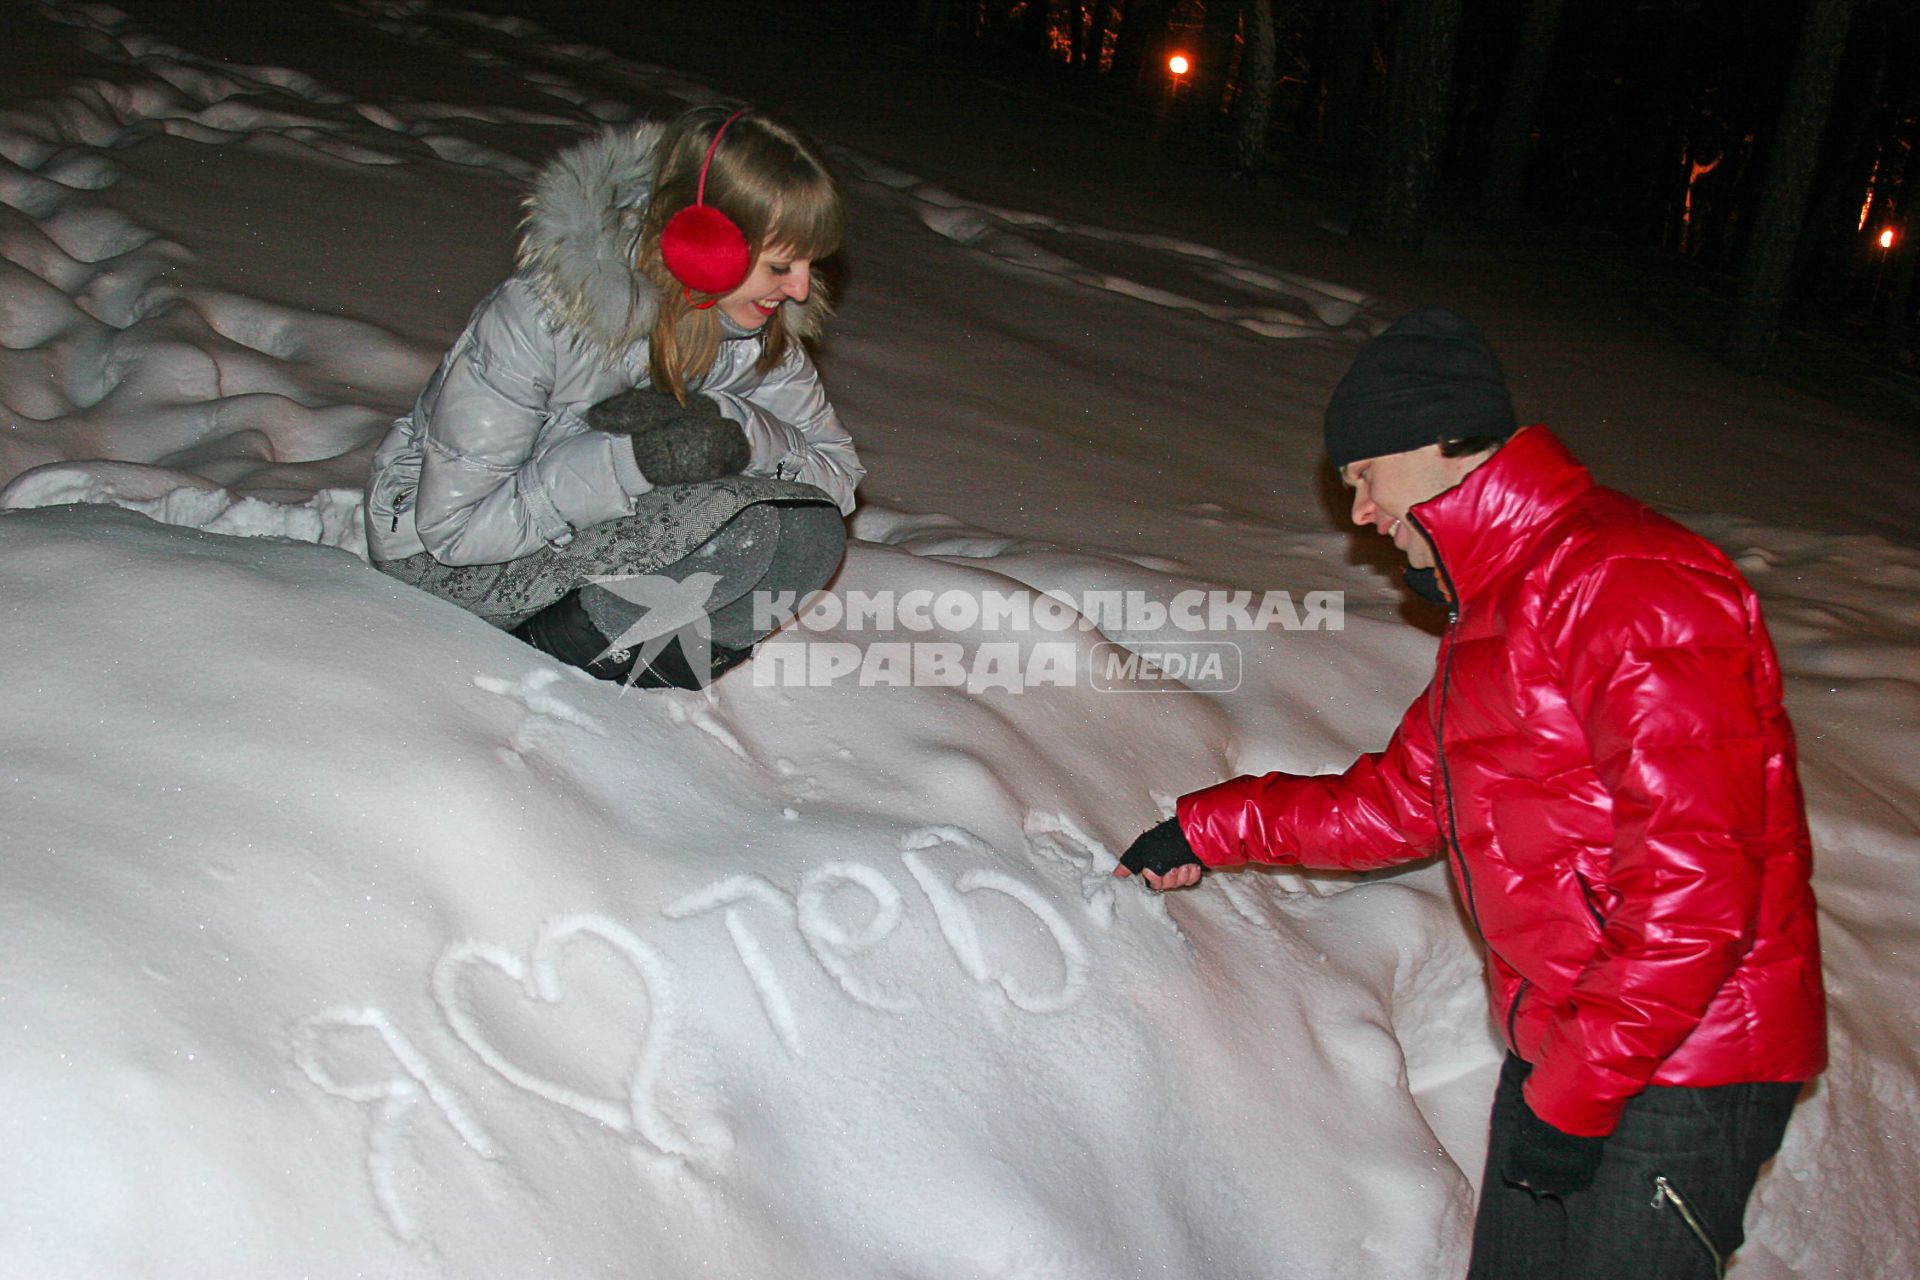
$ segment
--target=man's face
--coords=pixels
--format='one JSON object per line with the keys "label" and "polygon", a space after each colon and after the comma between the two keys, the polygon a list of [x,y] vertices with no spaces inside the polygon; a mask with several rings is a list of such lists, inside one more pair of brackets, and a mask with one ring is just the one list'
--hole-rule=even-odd
{"label": "man's face", "polygon": [[1445,457],[1437,443],[1417,449],[1349,463],[1341,471],[1341,478],[1353,491],[1352,518],[1357,525],[1370,526],[1393,541],[1415,569],[1433,568],[1435,562],[1431,546],[1405,517],[1411,507],[1456,486],[1466,475],[1492,455],[1484,453],[1458,458]]}

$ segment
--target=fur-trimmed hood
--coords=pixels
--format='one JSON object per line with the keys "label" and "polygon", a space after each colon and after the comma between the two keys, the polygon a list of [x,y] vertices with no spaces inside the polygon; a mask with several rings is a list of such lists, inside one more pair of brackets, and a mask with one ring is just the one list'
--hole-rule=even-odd
{"label": "fur-trimmed hood", "polygon": [[[655,148],[664,128],[656,122],[605,130],[559,153],[542,168],[528,197],[517,258],[520,271],[559,322],[611,357],[646,339],[658,312],[659,289],[632,267],[633,255],[653,184]],[[825,289],[816,281],[806,303],[786,303],[785,323],[796,339],[812,339],[829,311]],[[748,336],[722,318],[730,336]]]}

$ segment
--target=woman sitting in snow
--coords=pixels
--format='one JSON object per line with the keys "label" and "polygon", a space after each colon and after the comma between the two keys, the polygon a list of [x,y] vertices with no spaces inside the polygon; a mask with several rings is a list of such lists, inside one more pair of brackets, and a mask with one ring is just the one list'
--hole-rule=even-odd
{"label": "woman sitting in snow", "polygon": [[838,248],[844,223],[843,198],[815,143],[758,111],[697,108],[673,123],[610,131],[573,147],[546,165],[530,197],[516,273],[483,301],[407,417],[400,419],[375,455],[367,505],[370,549],[377,568],[463,607],[547,653],[602,678],[653,687],[699,688],[745,658],[767,629],[752,605],[761,592],[797,599],[826,584],[845,553],[844,515],[864,471],[800,341],[815,334],[828,309],[811,267]]}

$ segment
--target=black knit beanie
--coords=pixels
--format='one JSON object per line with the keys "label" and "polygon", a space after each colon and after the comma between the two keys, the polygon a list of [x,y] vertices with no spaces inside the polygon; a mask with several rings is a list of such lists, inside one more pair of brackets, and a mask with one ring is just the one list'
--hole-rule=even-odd
{"label": "black knit beanie", "polygon": [[1499,362],[1480,332],[1452,310],[1429,306],[1405,315],[1363,346],[1329,402],[1324,418],[1325,448],[1336,469],[1359,460],[1408,451],[1445,440],[1485,437],[1506,438],[1516,430],[1514,411]]}

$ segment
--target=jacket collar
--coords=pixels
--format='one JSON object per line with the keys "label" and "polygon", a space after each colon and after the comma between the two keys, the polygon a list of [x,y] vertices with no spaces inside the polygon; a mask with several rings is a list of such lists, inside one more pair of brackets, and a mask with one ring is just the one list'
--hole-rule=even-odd
{"label": "jacket collar", "polygon": [[1456,487],[1414,506],[1409,513],[1434,549],[1442,577],[1457,604],[1466,602],[1530,550],[1545,526],[1574,500],[1595,486],[1590,474],[1545,426],[1524,427]]}
{"label": "jacket collar", "polygon": [[[520,271],[561,324],[611,359],[647,338],[659,309],[659,289],[630,266],[652,188],[655,148],[663,129],[656,123],[603,130],[560,153],[542,167],[528,196],[517,258]],[[829,310],[825,289],[817,282],[806,304],[787,303],[786,322],[796,339],[814,338]],[[748,331],[723,326],[727,338],[750,336]]]}

